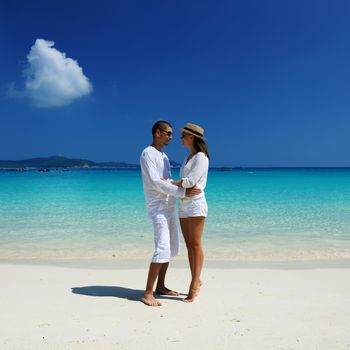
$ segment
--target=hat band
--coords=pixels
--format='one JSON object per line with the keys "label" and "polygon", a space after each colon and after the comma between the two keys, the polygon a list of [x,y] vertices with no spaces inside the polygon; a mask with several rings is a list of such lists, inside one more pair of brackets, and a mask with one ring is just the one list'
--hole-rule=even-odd
{"label": "hat band", "polygon": [[189,131],[198,136],[203,137],[203,134],[202,134],[187,127],[185,127],[182,129]]}

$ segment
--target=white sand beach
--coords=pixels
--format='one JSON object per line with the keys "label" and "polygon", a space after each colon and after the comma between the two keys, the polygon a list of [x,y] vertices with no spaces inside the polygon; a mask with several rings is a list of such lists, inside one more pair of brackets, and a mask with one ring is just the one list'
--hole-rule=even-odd
{"label": "white sand beach", "polygon": [[[35,349],[151,349],[260,349],[286,349],[321,350],[350,349],[350,267],[324,267],[319,264],[313,268],[295,268],[291,262],[288,268],[259,268],[255,267],[219,268],[205,268],[203,272],[203,285],[199,298],[193,303],[187,304],[174,297],[161,297],[162,307],[148,307],[138,301],[146,280],[147,266],[143,269],[106,269],[76,268],[39,265],[0,264],[1,285],[0,294],[0,350]],[[169,268],[168,286],[185,294],[189,277],[188,270],[180,267]]]}

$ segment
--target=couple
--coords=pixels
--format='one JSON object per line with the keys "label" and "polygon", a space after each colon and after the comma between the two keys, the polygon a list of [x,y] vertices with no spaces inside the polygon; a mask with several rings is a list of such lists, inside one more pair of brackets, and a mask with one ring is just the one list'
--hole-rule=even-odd
{"label": "couple", "polygon": [[[204,193],[208,174],[209,156],[204,136],[204,130],[197,125],[188,123],[185,127],[180,129],[182,133],[181,138],[183,145],[189,149],[190,153],[185,159],[180,170],[181,179],[174,181],[171,177],[171,169],[169,161],[166,155],[162,150],[171,140],[173,136],[172,125],[166,121],[158,121],[152,126],[153,143],[143,150],[140,159],[144,191],[148,213],[153,225],[154,231],[155,251],[150,265],[145,293],[141,301],[145,304],[151,306],[160,306],[161,304],[153,295],[154,285],[157,279],[156,294],[161,295],[179,296],[180,294],[165,287],[165,277],[171,257],[177,256],[179,252],[178,227],[178,215],[180,219],[182,232],[186,243],[192,278],[187,297],[182,301],[191,303],[198,294],[201,285],[200,276],[204,258],[201,243],[201,238],[208,209]],[[176,212],[176,197],[179,197],[179,215]]]}

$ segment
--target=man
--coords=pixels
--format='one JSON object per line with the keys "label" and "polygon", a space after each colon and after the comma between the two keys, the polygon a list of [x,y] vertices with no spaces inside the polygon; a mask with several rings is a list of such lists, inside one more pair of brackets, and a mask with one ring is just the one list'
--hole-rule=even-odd
{"label": "man", "polygon": [[153,296],[153,288],[157,277],[156,293],[162,295],[178,296],[179,294],[165,287],[165,277],[169,264],[170,258],[178,255],[179,251],[177,216],[175,203],[176,201],[175,197],[182,198],[186,196],[194,196],[202,191],[194,187],[186,189],[174,185],[170,183],[171,175],[171,169],[169,161],[166,155],[162,150],[171,140],[173,135],[172,125],[166,121],[158,121],[152,126],[153,143],[144,149],[141,155],[140,161],[143,181],[143,185],[147,206],[148,214],[153,224],[154,230],[155,251],[150,265],[145,293],[141,301],[145,304],[151,306],[159,306],[162,304]]}

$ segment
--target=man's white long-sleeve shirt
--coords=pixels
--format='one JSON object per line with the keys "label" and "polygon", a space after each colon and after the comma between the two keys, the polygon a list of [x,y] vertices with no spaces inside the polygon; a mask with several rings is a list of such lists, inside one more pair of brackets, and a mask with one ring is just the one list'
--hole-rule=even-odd
{"label": "man's white long-sleeve shirt", "polygon": [[185,189],[174,185],[161,179],[165,179],[166,180],[171,179],[171,169],[169,160],[165,153],[157,150],[154,146],[148,146],[143,151],[140,158],[140,162],[143,182],[143,187],[147,205],[148,211],[151,216],[158,210],[170,205],[175,204],[175,197],[181,198],[185,197]]}

